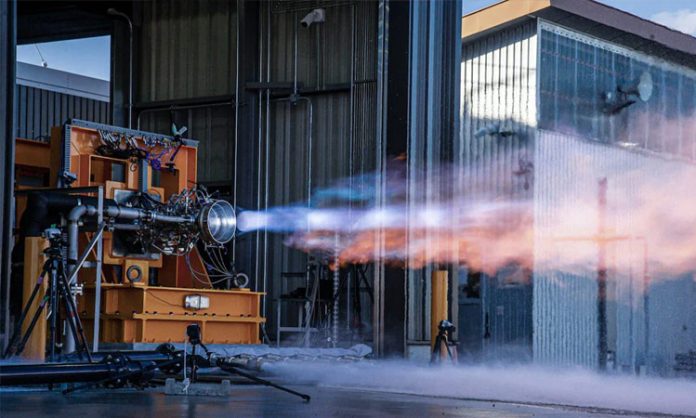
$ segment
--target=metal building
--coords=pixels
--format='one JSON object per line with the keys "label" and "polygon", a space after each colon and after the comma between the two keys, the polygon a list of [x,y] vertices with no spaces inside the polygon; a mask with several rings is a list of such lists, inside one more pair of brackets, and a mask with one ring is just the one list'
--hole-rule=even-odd
{"label": "metal building", "polygon": [[[97,96],[74,103],[85,114],[69,115],[168,134],[172,123],[189,127],[188,135],[199,140],[199,182],[224,194],[237,207],[262,211],[276,206],[312,206],[313,193],[341,178],[369,180],[370,201],[380,208],[388,191],[384,174],[396,156],[406,165],[408,210],[452,192],[451,185],[438,183],[437,168],[447,163],[461,168],[458,184],[474,199],[479,192],[530,205],[536,243],[525,250],[534,269],[508,264],[493,275],[472,270],[465,262],[406,269],[376,262],[368,270],[373,296],[363,295],[364,319],[372,328],[366,337],[378,354],[417,355],[429,349],[431,272],[446,267],[450,273],[450,317],[455,320],[462,354],[475,358],[503,358],[669,373],[675,354],[694,348],[694,282],[688,277],[659,279],[646,254],[643,235],[597,245],[595,237],[560,237],[574,244],[545,247],[566,207],[577,202],[608,203],[604,215],[587,219],[582,228],[607,234],[629,228],[640,220],[630,213],[635,202],[618,193],[650,183],[652,172],[688,172],[696,156],[693,117],[696,100],[696,42],[693,38],[590,0],[504,1],[459,19],[460,1],[210,1],[156,0],[148,2],[129,1],[36,3],[0,2],[0,60],[12,62],[14,44],[100,35],[112,36],[112,71],[109,108],[83,104]],[[309,256],[284,244],[283,237],[260,231],[240,236],[229,250],[232,263],[250,276],[252,289],[266,292],[261,315],[276,319],[279,296],[304,282]],[[34,93],[37,86],[14,85],[13,66],[0,66],[13,82],[0,90],[9,110],[17,89],[16,114],[4,112],[1,129],[14,135],[41,138],[46,125],[63,123],[64,115],[53,105],[62,93]],[[571,246],[597,260],[582,275],[561,273],[553,262]],[[626,100],[635,80],[648,82],[652,93],[647,100]],[[303,25],[300,19],[318,7],[325,11],[321,24]],[[10,250],[10,221],[5,217],[3,254]],[[5,168],[13,166],[11,145],[4,141]],[[11,196],[12,179],[7,177],[3,196]],[[278,323],[269,321],[266,333],[274,336]],[[6,214],[11,212],[11,199],[3,199]],[[293,308],[279,308],[288,317]],[[579,155],[587,164],[574,164]]]}
{"label": "metal building", "polygon": [[[3,1],[0,16],[12,25],[1,25],[2,59],[12,61],[15,44],[110,34],[112,59],[109,122],[115,125],[171,134],[171,124],[188,126],[187,136],[200,140],[198,168],[200,182],[226,196],[237,207],[260,210],[279,205],[311,205],[311,193],[341,178],[374,175],[373,200],[379,204],[385,192],[382,175],[392,158],[408,152],[414,173],[438,163],[458,135],[458,96],[459,80],[461,4],[458,0],[438,2],[346,1],[205,1],[161,0],[146,2],[116,0],[107,2],[66,1],[45,3]],[[426,340],[427,335],[407,333],[407,283],[423,283],[428,271],[414,272],[377,263],[366,272],[374,292],[363,295],[365,337],[379,354],[405,354],[407,339]],[[252,289],[267,292],[261,311],[266,318],[276,318],[276,298],[305,281],[283,274],[307,271],[308,255],[283,245],[283,238],[262,231],[241,236],[228,251],[237,269],[250,275]],[[325,11],[323,23],[302,26],[301,19],[317,7]],[[11,230],[4,228],[5,252],[11,248]],[[0,91],[12,109],[13,91]],[[12,149],[7,148],[7,167],[12,167]],[[275,321],[269,321],[267,335],[274,335]],[[11,114],[6,119],[14,131]]]}
{"label": "metal building", "polygon": [[50,137],[50,127],[61,125],[72,118],[82,119],[99,123],[110,123],[110,87],[107,81],[25,63],[17,62],[17,100],[18,104],[15,115],[16,125],[16,138],[45,141]]}
{"label": "metal building", "polygon": [[[461,297],[460,315],[461,338],[468,350],[490,354],[511,345],[516,358],[526,353],[539,362],[668,374],[673,370],[675,355],[695,348],[696,290],[692,269],[673,273],[660,267],[662,252],[655,248],[652,231],[642,235],[634,233],[641,221],[636,196],[658,181],[694,173],[696,134],[693,128],[696,114],[696,39],[594,1],[550,1],[528,2],[505,1],[463,17],[462,104],[462,127],[457,158],[462,164],[476,166],[478,175],[488,178],[492,186],[509,183],[514,197],[532,202],[534,229],[534,269],[530,282],[502,286],[500,276],[483,278],[481,300]],[[570,206],[587,205],[596,216],[580,220],[574,225],[581,235],[557,236],[569,231],[559,227]],[[586,253],[593,262],[581,273],[569,273],[563,264],[568,253]],[[473,317],[481,326],[462,325]],[[672,195],[672,206],[685,202]]]}

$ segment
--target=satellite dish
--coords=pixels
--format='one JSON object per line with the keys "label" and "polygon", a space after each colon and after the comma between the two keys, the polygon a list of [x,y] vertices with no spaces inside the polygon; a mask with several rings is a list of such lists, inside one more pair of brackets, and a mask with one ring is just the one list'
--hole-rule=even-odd
{"label": "satellite dish", "polygon": [[649,72],[646,71],[641,74],[637,88],[638,95],[643,102],[647,102],[652,95],[654,87],[652,76]]}
{"label": "satellite dish", "polygon": [[647,102],[653,94],[654,86],[653,80],[651,75],[648,71],[644,71],[639,78],[629,85],[620,87],[619,91],[628,95],[637,96],[642,102]]}
{"label": "satellite dish", "polygon": [[628,84],[617,86],[616,91],[607,91],[602,94],[603,102],[604,100],[603,112],[610,115],[616,114],[626,108],[634,104],[639,100],[646,103],[651,97],[653,93],[654,87],[652,76],[648,71],[644,71],[639,78]]}

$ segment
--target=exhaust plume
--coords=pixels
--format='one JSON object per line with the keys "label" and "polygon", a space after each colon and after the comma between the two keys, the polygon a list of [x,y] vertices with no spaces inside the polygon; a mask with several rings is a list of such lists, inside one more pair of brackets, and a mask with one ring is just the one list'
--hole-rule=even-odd
{"label": "exhaust plume", "polygon": [[[365,263],[379,261],[416,269],[430,263],[464,265],[470,269],[491,274],[513,264],[525,269],[562,271],[574,274],[597,274],[599,251],[604,251],[608,273],[624,268],[626,263],[644,266],[654,281],[696,271],[696,165],[689,163],[555,135],[546,138],[542,134],[538,141],[535,162],[528,156],[523,174],[507,160],[472,166],[445,165],[429,170],[408,170],[402,165],[394,165],[382,176],[378,173],[338,181],[331,187],[315,191],[311,205],[270,208],[266,211],[246,211],[239,214],[239,230],[244,231],[264,230],[287,234],[286,245],[302,250],[337,255],[342,263]],[[606,181],[604,196],[600,198],[600,181]],[[544,154],[552,151],[558,154],[554,159]],[[383,197],[378,196],[378,190],[384,190]]]}

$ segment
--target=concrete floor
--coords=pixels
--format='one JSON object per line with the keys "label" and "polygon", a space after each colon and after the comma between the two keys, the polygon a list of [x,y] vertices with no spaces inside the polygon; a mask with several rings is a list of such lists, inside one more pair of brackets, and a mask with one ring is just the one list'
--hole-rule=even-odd
{"label": "concrete floor", "polygon": [[[293,387],[312,396],[312,401],[307,404],[300,399],[267,387],[245,385],[234,387],[232,396],[228,398],[169,396],[163,394],[160,390],[146,391],[134,391],[128,390],[110,391],[104,390],[78,393],[64,396],[58,392],[0,392],[0,414],[3,418],[28,417],[80,418],[95,417],[163,417],[167,418],[188,417],[295,417],[388,417],[392,416],[433,417],[474,417],[497,418],[534,417],[607,417],[616,415],[577,409],[473,401],[371,392],[341,390],[319,387]],[[620,414],[624,418],[630,415]]]}

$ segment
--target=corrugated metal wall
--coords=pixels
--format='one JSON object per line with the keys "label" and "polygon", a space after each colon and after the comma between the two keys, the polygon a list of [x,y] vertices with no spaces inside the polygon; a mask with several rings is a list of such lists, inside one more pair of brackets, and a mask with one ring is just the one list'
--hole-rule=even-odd
{"label": "corrugated metal wall", "polygon": [[167,0],[156,0],[140,3],[141,24],[140,29],[138,92],[136,102],[147,102],[165,100],[215,96],[235,93],[236,1],[201,0],[197,1]]}
{"label": "corrugated metal wall", "polygon": [[[156,0],[138,3],[140,17],[138,55],[138,82],[135,103],[144,103],[171,100],[178,100],[232,95],[235,91],[236,69],[236,1],[208,1]],[[189,130],[186,135],[200,141],[198,178],[201,182],[230,184],[234,176],[234,106],[216,106],[172,112],[167,111],[143,114],[141,118],[141,129],[171,134],[171,123],[188,126]]]}
{"label": "corrugated metal wall", "polygon": [[[260,3],[258,28],[260,56],[239,58],[258,60],[259,70],[257,77],[241,81],[241,89],[248,82],[292,82],[294,74],[294,36],[297,32],[297,78],[303,93],[312,103],[312,131],[310,140],[308,107],[305,99],[292,106],[286,101],[266,101],[266,92],[260,92],[257,101],[243,106],[257,106],[260,118],[252,131],[240,132],[239,141],[246,141],[245,149],[254,149],[254,154],[239,157],[253,161],[254,171],[242,174],[252,183],[253,196],[243,196],[244,201],[255,202],[249,209],[262,209],[278,205],[307,204],[311,191],[328,185],[336,179],[372,172],[378,155],[375,151],[377,1],[269,1]],[[139,4],[140,21],[139,70],[136,103],[157,101],[231,95],[235,88],[236,1],[210,1],[157,0]],[[220,106],[210,108],[145,113],[141,119],[141,129],[168,133],[172,119],[179,125],[188,125],[187,136],[199,140],[199,181],[232,184],[234,179],[234,106]],[[284,283],[280,276],[285,271],[305,271],[307,255],[283,245],[284,236],[261,233],[243,238],[254,241],[249,270],[253,285],[268,292],[266,316],[275,318],[273,299],[285,291],[303,283]],[[300,19],[315,7],[326,8],[326,22],[306,28],[299,25]]]}
{"label": "corrugated metal wall", "polygon": [[[599,363],[599,342],[597,266],[589,266],[585,273],[566,274],[560,254],[570,247],[580,253],[598,256],[596,245],[588,241],[563,242],[564,248],[544,245],[565,215],[561,209],[567,205],[596,204],[599,178],[608,177],[612,227],[631,230],[631,218],[621,211],[630,211],[630,201],[623,194],[649,178],[651,172],[669,170],[673,162],[577,139],[580,135],[600,142],[628,144],[670,157],[691,159],[696,146],[694,72],[543,22],[530,21],[464,44],[462,70],[462,136],[455,148],[463,182],[471,185],[473,197],[480,191],[514,200],[534,200],[535,250],[534,292],[508,291],[497,285],[500,277],[486,278],[482,286],[484,346],[509,347],[514,329],[528,328],[535,360],[557,364],[572,364],[596,367]],[[607,342],[617,367],[632,370],[645,363],[653,371],[667,372],[674,353],[694,344],[694,334],[685,325],[696,313],[686,300],[696,292],[692,280],[677,277],[650,288],[647,327],[644,303],[644,243],[636,239],[616,242],[607,249],[611,267],[610,299],[607,303]],[[601,114],[601,93],[630,82],[645,71],[649,71],[655,84],[651,100],[637,103],[614,115]],[[596,217],[582,220],[576,227],[587,233],[598,228]],[[518,176],[521,161],[532,162],[531,176]],[[623,174],[628,170],[639,170],[629,182]],[[537,124],[542,128],[564,132],[570,135],[537,130]],[[514,132],[512,136],[494,135],[492,131]],[[580,155],[585,166],[575,163]],[[520,181],[529,183],[529,187],[520,187]],[[507,314],[511,307],[518,315]],[[532,319],[524,310],[532,310]],[[647,333],[651,342],[645,343]]]}
{"label": "corrugated metal wall", "polygon": [[[598,180],[607,177],[610,228],[617,233],[636,234],[632,219],[632,191],[663,173],[677,172],[684,164],[660,158],[694,160],[696,144],[696,72],[586,35],[541,22],[539,27],[540,39],[539,74],[539,127],[550,130],[538,133],[535,155],[535,233],[538,244],[554,236],[554,230],[567,216],[563,208],[581,205],[598,205]],[[631,239],[613,242],[606,250],[612,272],[606,311],[608,348],[618,368],[633,370],[645,364],[651,371],[668,372],[675,353],[696,343],[696,335],[683,326],[696,312],[687,301],[695,292],[692,280],[678,277],[662,279],[660,285],[649,288],[648,323],[646,327],[644,299],[644,272],[646,259],[644,240]],[[595,368],[600,364],[597,265],[589,266],[584,274],[566,274],[561,254],[570,248],[574,251],[598,256],[598,245],[590,240],[561,243],[562,247],[536,246],[534,284],[534,353],[537,360],[558,364],[576,364]],[[604,93],[636,81],[645,72],[651,74],[653,85],[652,96],[645,102],[639,101],[612,115],[602,111]],[[591,234],[598,230],[598,216],[573,220],[579,236]],[[653,153],[653,157],[600,143],[616,144]]]}
{"label": "corrugated metal wall", "polygon": [[[375,142],[376,28],[377,2],[268,2],[262,6],[264,49],[271,54],[262,58],[267,65],[262,72],[269,82],[292,82],[294,78],[294,40],[297,33],[297,80],[311,102],[313,131],[309,132],[309,106],[305,99],[293,105],[286,101],[273,101],[262,114],[261,149],[261,177],[259,181],[259,203],[262,208],[290,205],[311,205],[311,192],[331,185],[336,180],[373,172],[377,158]],[[283,245],[284,236],[259,234],[259,257],[256,274],[267,287],[269,301],[304,283],[304,279],[281,279],[282,272],[304,272],[309,260],[307,254]],[[325,7],[327,22],[306,28],[299,25],[300,19],[314,7]],[[268,317],[275,317],[275,305],[268,303]]]}
{"label": "corrugated metal wall", "polygon": [[[648,150],[690,159],[696,159],[696,71],[661,60],[544,22],[540,25],[540,107],[539,120],[542,128],[585,137],[608,143],[629,143]],[[643,74],[650,75],[652,93],[646,102],[635,98],[635,103],[615,113],[603,111],[604,103],[603,96],[608,93],[617,94],[617,88],[627,89],[637,84]]]}
{"label": "corrugated metal wall", "polygon": [[[462,53],[461,84],[461,133],[459,141],[454,145],[454,161],[459,169],[460,187],[473,199],[484,196],[514,201],[525,201],[532,198],[533,185],[531,176],[519,174],[524,164],[533,162],[533,152],[537,105],[536,88],[537,75],[536,71],[537,33],[535,21],[531,20],[465,44]],[[469,320],[480,321],[487,354],[511,354],[518,358],[521,353],[529,357],[532,330],[531,317],[531,284],[517,284],[510,286],[502,276],[484,279],[482,311],[478,317]],[[496,135],[489,131],[506,131],[506,135]],[[486,249],[480,249],[485,256]]]}
{"label": "corrugated metal wall", "polygon": [[110,123],[110,104],[106,102],[21,85],[17,85],[16,137],[21,138],[45,141],[50,140],[50,127],[63,125],[68,119],[74,118],[101,123]]}
{"label": "corrugated metal wall", "polygon": [[[556,228],[568,214],[564,208],[585,205],[591,209],[598,206],[598,180],[607,178],[607,226],[613,235],[629,237],[609,244],[607,248],[609,275],[607,315],[609,350],[615,353],[617,367],[633,370],[645,363],[652,372],[669,373],[675,353],[689,351],[696,343],[696,332],[690,324],[696,319],[696,286],[691,273],[674,277],[668,273],[658,273],[654,269],[666,260],[655,259],[654,231],[644,231],[645,226],[637,222],[637,208],[644,197],[637,192],[661,179],[696,175],[696,166],[600,144],[564,134],[540,131],[537,138],[535,185],[535,225],[537,242],[547,241],[559,235]],[[593,367],[598,366],[598,304],[596,264],[588,265],[586,273],[570,275],[558,254],[568,254],[568,250],[597,255],[597,242],[588,240],[558,242],[554,245],[537,245],[534,285],[534,353],[537,360],[557,364],[572,364]],[[578,237],[588,237],[598,229],[598,217],[588,216],[572,222]],[[651,286],[647,288],[648,338],[646,338],[645,273],[646,256]],[[674,202],[664,201],[665,209],[689,200],[688,196],[674,196]],[[647,238],[647,253],[643,248]],[[573,235],[566,227],[564,233]]]}

